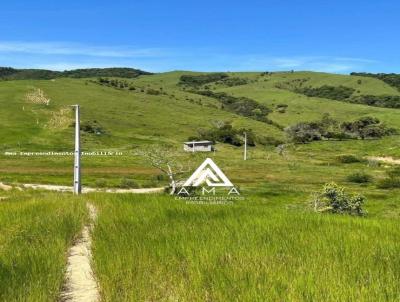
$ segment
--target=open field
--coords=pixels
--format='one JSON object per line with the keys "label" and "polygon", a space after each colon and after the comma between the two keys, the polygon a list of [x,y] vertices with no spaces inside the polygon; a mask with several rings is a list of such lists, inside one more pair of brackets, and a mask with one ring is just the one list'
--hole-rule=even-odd
{"label": "open field", "polygon": [[267,296],[269,301],[394,301],[400,298],[399,293],[400,248],[398,230],[400,226],[398,219],[354,218],[317,215],[295,207],[298,195],[293,191],[276,190],[264,197],[252,196],[233,205],[191,205],[168,197],[118,196],[95,195],[91,198],[99,209],[99,217],[94,234],[94,252],[95,270],[101,285],[101,290],[104,301],[263,301]]}
{"label": "open field", "polygon": [[0,201],[0,301],[14,302],[21,301],[33,302],[57,300],[64,281],[64,274],[67,248],[77,236],[86,217],[86,211],[83,203],[67,195],[56,194],[20,193],[8,193],[8,199]]}

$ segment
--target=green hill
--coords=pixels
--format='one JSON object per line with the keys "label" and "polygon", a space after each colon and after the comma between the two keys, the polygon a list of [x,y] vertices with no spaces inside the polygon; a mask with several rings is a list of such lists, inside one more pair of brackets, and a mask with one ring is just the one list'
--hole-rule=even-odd
{"label": "green hill", "polygon": [[[311,97],[298,93],[287,87],[287,83],[305,83],[306,87],[317,88],[327,85],[334,87],[344,86],[352,89],[354,95],[399,96],[400,92],[386,83],[376,78],[311,72],[241,73],[208,74],[182,71],[142,75],[131,79],[118,77],[91,77],[78,79],[63,77],[47,80],[12,80],[0,82],[0,134],[2,138],[0,149],[3,154],[0,159],[3,164],[3,181],[47,182],[68,184],[72,172],[69,167],[71,158],[47,157],[19,157],[5,156],[3,152],[20,151],[69,151],[73,149],[73,114],[70,105],[77,103],[81,105],[83,151],[119,151],[125,154],[150,145],[168,145],[180,150],[184,141],[210,130],[218,123],[230,123],[235,130],[246,129],[254,133],[256,147],[250,148],[250,156],[255,160],[245,164],[241,162],[242,148],[218,142],[215,156],[231,167],[235,180],[240,183],[250,182],[254,184],[270,181],[279,185],[283,181],[291,181],[300,186],[307,186],[335,179],[331,175],[341,175],[337,181],[341,182],[353,168],[349,166],[326,168],[339,153],[351,153],[361,157],[382,155],[399,156],[397,149],[398,135],[376,140],[366,140],[322,141],[304,145],[287,146],[287,151],[291,158],[290,162],[275,153],[276,145],[286,141],[285,127],[301,122],[317,122],[327,113],[340,123],[353,121],[366,116],[377,118],[389,127],[400,130],[399,109],[378,107],[327,98]],[[157,170],[146,170],[150,167],[140,157],[122,157],[99,158],[89,157],[85,159],[86,174],[85,182],[92,185],[99,177],[109,179],[109,185],[116,185],[122,176],[127,175],[138,180],[142,185],[153,185]],[[207,153],[191,160],[198,162]],[[29,162],[30,172],[22,169]],[[296,168],[287,165],[294,160]],[[50,175],[37,173],[50,170]],[[309,172],[314,176],[305,181]],[[191,79],[200,75],[200,81]],[[379,171],[379,177],[384,177],[383,171]]]}
{"label": "green hill", "polygon": [[79,78],[92,77],[97,77],[104,76],[115,77],[134,78],[140,75],[150,75],[151,73],[136,69],[130,68],[99,68],[81,69],[61,71],[57,71],[38,69],[16,69],[9,67],[0,67],[0,79],[7,80],[20,80],[33,79],[37,80],[44,79],[51,79],[63,77]]}

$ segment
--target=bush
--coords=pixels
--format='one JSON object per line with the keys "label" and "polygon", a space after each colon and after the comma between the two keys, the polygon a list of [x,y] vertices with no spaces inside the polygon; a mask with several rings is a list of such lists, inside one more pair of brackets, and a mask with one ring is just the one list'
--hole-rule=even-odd
{"label": "bush", "polygon": [[138,188],[140,187],[134,180],[127,178],[122,178],[119,185],[120,188]]}
{"label": "bush", "polygon": [[195,75],[181,75],[179,84],[189,85],[190,86],[197,86],[206,84],[218,81],[224,79],[228,77],[228,75],[224,73],[209,73],[211,74]]}
{"label": "bush", "polygon": [[353,155],[340,155],[336,157],[336,160],[340,163],[346,163],[344,164],[351,163],[358,163],[362,161],[357,157]]}
{"label": "bush", "polygon": [[244,141],[244,131],[247,135],[247,142],[248,146],[255,146],[256,137],[251,129],[246,129],[242,128],[238,129],[234,128],[229,122],[225,122],[220,125],[214,127],[210,129],[198,129],[198,136],[191,136],[187,139],[190,141],[203,140],[208,140],[214,142],[220,142],[230,144],[235,146],[239,146],[243,145]]}
{"label": "bush", "polygon": [[310,87],[302,88],[297,88],[294,90],[296,93],[300,93],[310,97],[317,97],[330,99],[337,100],[345,100],[349,98],[353,93],[355,89],[348,87],[343,86],[341,85],[336,87],[336,86],[323,85],[323,86],[315,88]]}
{"label": "bush", "polygon": [[106,180],[101,178],[102,179],[97,179],[95,183],[95,186],[99,188],[103,188],[107,186],[107,184]]}
{"label": "bush", "polygon": [[296,143],[305,143],[317,140],[321,140],[322,136],[320,131],[318,127],[311,123],[299,123],[285,128],[285,132],[287,136],[289,141]]}
{"label": "bush", "polygon": [[377,187],[381,189],[389,189],[400,188],[400,178],[392,178],[391,177],[383,179],[378,182]]}
{"label": "bush", "polygon": [[378,182],[377,187],[381,189],[389,189],[400,188],[400,167],[396,167],[386,172],[388,176],[387,178],[383,179]]}
{"label": "bush", "polygon": [[318,212],[325,212],[339,214],[344,214],[360,216],[367,214],[362,208],[366,200],[364,196],[358,195],[351,196],[346,193],[344,188],[339,186],[334,183],[324,184],[324,188],[320,192],[316,193],[313,200],[314,210]]}
{"label": "bush", "polygon": [[159,95],[162,93],[158,90],[156,90],[151,88],[150,88],[145,92],[149,95]]}
{"label": "bush", "polygon": [[356,172],[347,176],[346,179],[348,182],[359,183],[367,183],[372,181],[372,176],[364,172]]}
{"label": "bush", "polygon": [[191,92],[218,100],[222,105],[221,109],[232,112],[236,114],[254,119],[262,122],[271,123],[267,116],[271,111],[269,108],[262,104],[261,104],[254,100],[246,97],[236,97],[228,94],[224,92],[214,92],[206,90],[201,91],[193,90]]}
{"label": "bush", "polygon": [[[91,121],[85,121],[80,124],[80,130],[87,133],[96,134],[98,135],[106,133],[105,132],[105,131],[101,125],[95,120]],[[71,127],[73,127],[76,125],[72,124],[71,123]]]}
{"label": "bush", "polygon": [[328,114],[324,114],[321,120],[313,122],[301,122],[297,124],[289,126],[285,130],[289,140],[295,143],[307,143],[315,140],[328,139],[353,139],[380,138],[384,136],[396,134],[396,130],[392,128],[389,128],[382,123],[377,118],[366,116],[351,122],[344,122],[340,124]]}
{"label": "bush", "polygon": [[249,80],[244,78],[234,77],[227,77],[223,79],[218,81],[217,84],[222,84],[227,86],[230,87],[242,85],[248,84],[249,82]]}
{"label": "bush", "polygon": [[386,172],[389,177],[394,178],[399,177],[400,179],[400,167],[396,167]]}
{"label": "bush", "polygon": [[284,144],[284,141],[273,137],[267,136],[257,136],[256,139],[257,142],[262,145],[272,145],[276,147],[277,146]]}

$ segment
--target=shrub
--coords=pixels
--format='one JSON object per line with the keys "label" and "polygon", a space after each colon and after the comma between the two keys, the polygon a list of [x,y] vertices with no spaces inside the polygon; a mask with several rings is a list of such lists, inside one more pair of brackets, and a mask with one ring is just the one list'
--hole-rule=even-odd
{"label": "shrub", "polygon": [[347,176],[346,179],[348,182],[359,183],[367,183],[372,181],[372,176],[364,172],[356,172]]}
{"label": "shrub", "polygon": [[307,143],[315,140],[328,139],[355,139],[359,138],[363,139],[370,138],[380,138],[384,136],[396,134],[397,130],[387,127],[376,118],[367,116],[351,122],[344,122],[340,124],[328,114],[324,114],[321,120],[313,122],[303,122],[287,127],[285,130],[289,140],[296,143]]}
{"label": "shrub", "polygon": [[227,77],[223,79],[218,81],[217,84],[222,84],[231,87],[235,86],[244,85],[249,83],[249,80],[244,78],[234,77]]}
{"label": "shrub", "polygon": [[278,146],[284,144],[284,141],[273,137],[267,136],[257,136],[256,139],[257,142],[262,145],[269,145]]}
{"label": "shrub", "polygon": [[224,73],[209,73],[211,74],[195,75],[181,75],[179,84],[189,85],[190,86],[197,86],[214,82],[221,80],[228,77],[228,75]]}
{"label": "shrub", "polygon": [[121,179],[119,186],[121,188],[137,188],[141,187],[133,180],[128,178],[125,178],[125,177]]}
{"label": "shrub", "polygon": [[297,88],[294,90],[296,93],[300,93],[310,97],[317,97],[330,99],[337,100],[345,100],[349,98],[353,93],[355,89],[348,87],[346,87],[341,85],[336,87],[336,86],[323,85],[323,86],[315,88],[309,87],[301,88]]}
{"label": "shrub", "polygon": [[400,96],[394,95],[358,95],[360,96],[355,96],[350,99],[351,102],[356,103],[363,104],[371,106],[379,107],[394,108],[400,108]]}
{"label": "shrub", "polygon": [[396,134],[396,130],[392,128],[389,128],[382,124],[379,119],[373,117],[367,116],[368,117],[363,117],[351,122],[345,122],[341,124],[341,130],[345,133],[352,137],[364,139],[369,138],[380,138],[387,135],[391,135]]}
{"label": "shrub", "polygon": [[236,146],[240,146],[245,142],[243,136],[245,131],[247,135],[247,142],[248,146],[255,146],[256,137],[251,129],[246,129],[242,128],[238,129],[234,128],[231,124],[227,122],[223,122],[223,123],[214,127],[210,129],[198,129],[198,136],[191,136],[187,139],[190,141],[194,140],[208,140],[214,142],[220,142],[230,144]]}
{"label": "shrub", "polygon": [[400,167],[397,166],[386,172],[389,177],[394,178],[399,177],[400,179]]}
{"label": "shrub", "polygon": [[317,140],[321,140],[322,136],[320,130],[315,124],[309,123],[299,123],[285,128],[285,132],[287,136],[289,141],[296,143],[305,143]]}
{"label": "shrub", "polygon": [[383,179],[378,182],[377,187],[381,189],[385,189],[400,188],[400,167],[396,167],[392,169],[386,172],[386,173],[388,176],[387,178]]}
{"label": "shrub", "polygon": [[362,208],[366,200],[364,196],[360,195],[348,195],[343,187],[341,187],[334,183],[328,183],[330,184],[325,184],[323,188],[320,192],[316,193],[313,200],[314,210],[318,212],[325,212],[339,214],[344,214],[360,216],[367,214]]}
{"label": "shrub", "polygon": [[344,164],[351,163],[358,163],[362,161],[357,157],[353,155],[338,155],[336,158],[336,160],[340,163],[346,163]]}
{"label": "shrub", "polygon": [[[100,135],[105,133],[105,131],[101,125],[95,120],[91,120],[93,121],[85,121],[80,124],[80,130],[87,133],[96,134]],[[71,127],[74,127],[74,124],[72,124]]]}
{"label": "shrub", "polygon": [[389,177],[381,180],[377,183],[377,187],[381,189],[389,189],[400,188],[400,178],[393,178]]}
{"label": "shrub", "polygon": [[150,88],[145,92],[149,95],[159,95],[161,92],[159,90],[155,90],[155,89]]}
{"label": "shrub", "polygon": [[219,100],[218,101],[223,105],[221,109],[232,112],[236,114],[254,119],[262,122],[271,123],[267,116],[271,111],[269,108],[262,104],[261,104],[254,100],[246,97],[236,97],[228,94],[224,92],[214,92],[206,90],[200,91],[194,90],[190,92]]}
{"label": "shrub", "polygon": [[103,188],[107,186],[107,184],[106,180],[101,178],[102,179],[97,179],[95,183],[95,186],[99,188]]}

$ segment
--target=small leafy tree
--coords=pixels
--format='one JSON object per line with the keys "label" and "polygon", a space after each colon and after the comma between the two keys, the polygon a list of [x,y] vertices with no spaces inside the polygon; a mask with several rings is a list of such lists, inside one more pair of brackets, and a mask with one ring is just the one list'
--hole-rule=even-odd
{"label": "small leafy tree", "polygon": [[314,210],[317,212],[325,212],[339,214],[346,214],[351,215],[362,216],[366,214],[366,210],[363,210],[363,206],[366,200],[364,196],[360,195],[353,195],[355,196],[348,195],[343,187],[341,187],[334,183],[327,183],[322,190],[314,195],[313,202]]}

